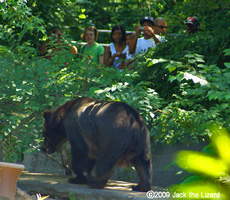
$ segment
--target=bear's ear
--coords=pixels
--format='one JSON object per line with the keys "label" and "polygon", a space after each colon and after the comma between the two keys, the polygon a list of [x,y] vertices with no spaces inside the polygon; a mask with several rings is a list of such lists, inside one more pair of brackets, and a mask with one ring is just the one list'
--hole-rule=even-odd
{"label": "bear's ear", "polygon": [[43,114],[43,118],[44,116],[45,120],[49,119],[51,115],[51,111],[44,111]]}

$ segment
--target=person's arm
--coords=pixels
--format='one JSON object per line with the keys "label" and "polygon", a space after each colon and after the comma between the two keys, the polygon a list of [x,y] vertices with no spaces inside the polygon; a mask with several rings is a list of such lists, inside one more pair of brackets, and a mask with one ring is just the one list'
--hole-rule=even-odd
{"label": "person's arm", "polygon": [[70,52],[70,53],[75,54],[79,53],[78,52],[77,48],[74,46],[72,46]]}
{"label": "person's arm", "polygon": [[144,29],[147,33],[148,35],[152,37],[155,42],[156,46],[159,42],[160,44],[160,41],[156,36],[154,32],[154,29],[149,26],[145,26]]}
{"label": "person's arm", "polygon": [[123,61],[122,63],[121,61],[118,67],[118,69],[125,69],[125,64],[127,64]]}
{"label": "person's arm", "polygon": [[156,46],[158,43],[162,43],[161,42],[156,36],[154,32],[153,31],[152,38],[154,39]]}
{"label": "person's arm", "polygon": [[135,31],[135,35],[129,47],[129,54],[135,54],[136,48],[138,37],[139,37],[141,33],[141,29],[139,25],[137,25]]}
{"label": "person's arm", "polygon": [[105,48],[103,46],[99,45],[98,47],[99,57],[99,63],[102,65],[104,65],[104,56]]}
{"label": "person's arm", "polygon": [[111,56],[110,47],[110,46],[106,47],[105,46],[104,61],[105,66],[112,66],[115,59],[115,57],[119,57],[120,54],[122,54],[118,52],[114,54]]}
{"label": "person's arm", "polygon": [[110,46],[106,46],[105,48],[104,55],[104,62],[105,66],[111,66],[113,62],[111,62],[111,57]]}
{"label": "person's arm", "polygon": [[99,63],[103,65],[104,65],[104,55],[105,54],[99,56]]}
{"label": "person's arm", "polygon": [[49,42],[49,40],[48,40],[43,43],[42,44],[39,48],[40,55],[44,56],[47,52],[47,46]]}
{"label": "person's arm", "polygon": [[105,47],[104,60],[105,67],[106,66],[112,66],[116,57],[124,59],[126,58],[126,54],[121,53],[123,52],[118,52],[114,53],[111,57],[110,46],[107,47]]}

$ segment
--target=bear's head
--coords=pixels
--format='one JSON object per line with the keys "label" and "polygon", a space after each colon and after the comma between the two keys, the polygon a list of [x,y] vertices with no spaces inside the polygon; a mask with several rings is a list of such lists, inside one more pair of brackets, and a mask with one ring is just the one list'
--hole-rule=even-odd
{"label": "bear's head", "polygon": [[59,152],[61,149],[61,147],[67,140],[64,129],[61,122],[60,118],[55,112],[51,111],[44,111],[43,115],[44,119],[43,126],[43,130],[44,142],[41,148],[42,151],[46,153],[50,154],[56,151]]}

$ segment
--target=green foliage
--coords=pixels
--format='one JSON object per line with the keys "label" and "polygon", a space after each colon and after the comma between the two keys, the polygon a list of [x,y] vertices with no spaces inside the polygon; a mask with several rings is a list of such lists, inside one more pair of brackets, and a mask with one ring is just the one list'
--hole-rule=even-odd
{"label": "green foliage", "polygon": [[69,200],[77,200],[77,198],[73,195],[75,194],[71,193],[70,194]]}
{"label": "green foliage", "polygon": [[[25,54],[28,49],[27,48],[23,48],[23,43],[27,43],[27,46],[36,46],[37,42],[36,43],[37,39],[38,38],[45,33],[45,29],[42,25],[43,20],[38,17],[34,15],[32,15],[31,9],[27,7],[25,1],[21,0],[16,1],[10,0],[8,1],[2,1],[0,4],[0,11],[1,15],[0,20],[1,24],[0,26],[1,32],[0,30],[1,36],[0,43],[4,45],[7,45],[7,48],[11,51],[24,51]],[[20,49],[17,48],[21,45]]]}
{"label": "green foliage", "polygon": [[[81,22],[81,15],[85,15],[83,13],[84,8],[77,6],[77,2],[68,0],[38,0],[40,1],[35,0],[32,0],[28,1],[27,6],[30,8],[33,15],[39,15],[39,18],[43,20],[43,26],[46,28],[47,32],[52,30],[55,28],[60,28],[67,33],[71,35],[72,35],[72,37],[76,39],[76,37],[80,35],[81,31],[79,25],[80,23],[84,23],[85,22]],[[42,38],[42,35],[35,40],[38,40],[38,44],[40,44],[39,38]],[[79,39],[81,38],[77,37]]]}
{"label": "green foliage", "polygon": [[[150,127],[153,122],[154,114],[153,107],[159,104],[159,98],[152,88],[150,88],[148,83],[141,82],[137,84],[133,81],[139,76],[137,72],[129,71],[117,72],[115,69],[99,66],[93,63],[89,67],[84,60],[80,61],[77,57],[70,53],[68,48],[64,44],[62,51],[58,51],[52,60],[41,58],[37,56],[37,51],[32,47],[31,43],[25,40],[26,33],[30,33],[31,29],[26,28],[24,24],[17,23],[13,26],[21,28],[21,32],[14,31],[10,33],[15,40],[15,46],[11,46],[11,37],[9,37],[9,26],[1,26],[1,33],[6,43],[0,46],[1,55],[0,64],[2,66],[0,70],[1,90],[0,100],[1,140],[2,160],[11,162],[21,159],[21,153],[32,152],[30,144],[37,146],[42,140],[42,112],[47,109],[52,109],[77,96],[81,96],[86,95],[94,98],[115,100],[128,102],[142,113]],[[25,9],[24,19],[30,19],[32,24],[31,27],[35,27],[40,20],[35,17],[31,17],[30,10],[22,0],[18,5]],[[71,39],[64,35],[66,43],[70,43]],[[20,18],[22,10],[18,9],[17,17]],[[40,27],[35,31],[45,30]],[[11,14],[6,18],[11,19]],[[5,8],[11,10],[10,6]]]}
{"label": "green foliage", "polygon": [[[204,193],[216,194],[220,195],[214,199],[220,198],[223,199],[229,199],[229,188],[230,184],[229,180],[230,164],[229,166],[230,150],[230,140],[229,133],[218,123],[213,123],[209,128],[210,137],[213,144],[205,148],[204,153],[191,151],[180,151],[176,156],[176,163],[182,168],[187,171],[196,174],[188,177],[179,185],[175,185],[171,187],[172,193],[176,192],[178,193],[182,192],[186,194],[191,198],[190,194],[196,194],[196,199],[204,199]],[[215,153],[210,154],[210,150],[207,151],[207,149],[212,149]]]}
{"label": "green foliage", "polygon": [[[201,18],[202,26],[206,28],[206,32],[201,31],[194,35],[187,36],[183,34],[184,25],[179,25],[178,21],[182,21],[187,14],[188,6],[196,1],[181,1],[177,2],[165,1],[158,3],[147,1],[96,1],[59,1],[55,4],[51,1],[31,1],[27,3],[21,0],[17,1],[1,1],[1,19],[0,32],[1,38],[0,53],[0,132],[2,159],[6,161],[13,161],[20,158],[22,153],[31,151],[29,144],[38,145],[42,140],[42,112],[47,109],[52,109],[75,97],[82,96],[87,96],[98,99],[122,101],[126,102],[140,112],[149,128],[153,144],[158,142],[170,144],[180,142],[190,143],[192,141],[208,140],[207,124],[218,119],[219,123],[229,129],[229,104],[230,98],[229,94],[230,82],[228,78],[230,74],[230,67],[229,57],[230,53],[228,40],[229,34],[226,21],[229,14],[225,7],[230,5],[221,1],[216,8],[213,2],[209,2],[211,12],[207,7],[206,9],[209,14],[214,10],[218,19],[223,13],[227,15],[215,30],[214,26],[220,21],[211,20],[211,25]],[[58,52],[51,60],[38,57],[37,48],[42,37],[46,33],[46,29],[59,26],[83,27],[89,24],[95,24],[100,28],[110,28],[119,22],[129,29],[133,28],[140,18],[150,13],[155,16],[161,14],[169,17],[178,16],[174,26],[178,25],[180,36],[166,36],[167,42],[158,45],[154,50],[142,55],[137,56],[135,64],[136,71],[123,70],[119,72],[114,69],[91,63],[89,67],[85,61],[80,59],[69,52],[68,46],[64,45],[62,51]],[[71,27],[64,35],[66,44],[71,44],[73,34]],[[196,2],[195,4],[201,13],[205,13]],[[134,10],[128,17],[127,13],[130,9]],[[199,1],[202,5],[207,1]],[[182,13],[175,15],[175,11]],[[175,7],[174,11],[170,6]]]}
{"label": "green foliage", "polygon": [[[156,58],[160,50],[171,44],[170,42],[158,47],[155,52],[151,51],[145,55],[141,55],[138,59],[139,66],[137,68],[141,78],[139,81],[146,81],[151,82],[152,86],[159,95],[164,100],[161,107],[164,107],[162,114],[155,121],[156,125],[151,131],[155,141],[174,143],[181,141],[188,143],[192,141],[198,142],[200,140],[208,140],[206,130],[207,124],[218,118],[219,122],[226,127],[228,127],[229,121],[229,96],[228,92],[230,87],[229,76],[229,70],[228,63],[223,63],[227,66],[225,68],[214,65],[208,65],[205,63],[204,56],[193,53],[182,55],[182,57],[178,57],[176,52],[170,55],[172,58],[174,55],[176,60],[172,60],[168,55],[158,59]],[[227,48],[225,52],[226,57],[229,51]]]}

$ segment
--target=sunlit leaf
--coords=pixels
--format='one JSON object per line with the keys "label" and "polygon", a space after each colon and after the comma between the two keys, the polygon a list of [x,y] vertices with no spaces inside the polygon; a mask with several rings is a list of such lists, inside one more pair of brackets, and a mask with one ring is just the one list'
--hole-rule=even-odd
{"label": "sunlit leaf", "polygon": [[180,151],[177,155],[176,161],[177,160],[179,166],[184,169],[188,171],[201,173],[205,174],[209,176],[215,176],[213,177],[223,176],[227,170],[228,169],[225,163],[220,159],[214,158],[209,156],[202,153],[190,151]]}
{"label": "sunlit leaf", "polygon": [[170,73],[174,71],[175,69],[176,71],[176,66],[173,64],[168,64],[166,67],[166,69],[168,69]]}
{"label": "sunlit leaf", "polygon": [[79,17],[81,19],[86,19],[86,15],[84,14],[80,14]]}
{"label": "sunlit leaf", "polygon": [[211,138],[213,143],[216,147],[218,151],[219,155],[222,159],[225,162],[229,164],[230,164],[230,137],[226,130],[223,128],[219,131],[221,132],[216,132],[218,133],[212,135]]}

